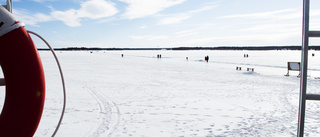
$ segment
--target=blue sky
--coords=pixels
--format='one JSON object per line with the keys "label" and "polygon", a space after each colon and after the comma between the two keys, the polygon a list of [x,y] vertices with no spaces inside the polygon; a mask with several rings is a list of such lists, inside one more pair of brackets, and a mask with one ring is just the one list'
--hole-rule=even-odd
{"label": "blue sky", "polygon": [[[189,46],[196,47],[232,46],[301,45],[302,0],[13,0],[13,13],[16,18],[26,24],[26,29],[33,31],[41,35],[54,47],[103,47],[110,48],[117,47],[121,48],[130,47],[185,47]],[[310,30],[320,30],[320,0],[311,0],[311,5]],[[313,38],[309,40],[311,45],[320,45],[320,39]],[[43,48],[44,44],[34,37],[33,38],[38,47]],[[0,4],[4,5],[6,1],[0,0]]]}

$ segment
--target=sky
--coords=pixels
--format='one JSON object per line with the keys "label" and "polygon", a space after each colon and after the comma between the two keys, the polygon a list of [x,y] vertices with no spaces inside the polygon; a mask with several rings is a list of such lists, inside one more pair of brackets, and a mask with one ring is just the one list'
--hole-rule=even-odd
{"label": "sky", "polygon": [[[39,34],[43,37],[55,48],[78,47],[126,48],[144,48],[148,47],[157,48],[180,47],[206,47],[229,46],[282,46],[301,45],[302,21],[302,0],[13,0],[13,15],[20,21],[26,24],[25,28]],[[320,0],[311,0],[310,15],[310,30],[320,30]],[[43,48],[46,46],[37,38],[32,36],[38,48]],[[310,45],[320,45],[320,38],[310,38]],[[5,5],[6,0],[0,0],[0,4]]]}

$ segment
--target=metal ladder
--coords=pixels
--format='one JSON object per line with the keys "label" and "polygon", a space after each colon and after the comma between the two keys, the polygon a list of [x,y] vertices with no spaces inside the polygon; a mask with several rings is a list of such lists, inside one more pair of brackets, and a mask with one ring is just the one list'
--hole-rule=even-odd
{"label": "metal ladder", "polygon": [[302,39],[301,58],[301,67],[302,65],[301,71],[300,88],[299,107],[298,127],[297,133],[297,137],[303,137],[304,133],[305,114],[306,100],[320,100],[320,95],[316,94],[308,94],[306,93],[307,85],[307,72],[308,66],[307,68],[308,58],[308,51],[309,37],[320,37],[320,31],[309,31],[309,14],[310,4],[310,0],[303,0],[303,21],[302,28],[303,26]]}

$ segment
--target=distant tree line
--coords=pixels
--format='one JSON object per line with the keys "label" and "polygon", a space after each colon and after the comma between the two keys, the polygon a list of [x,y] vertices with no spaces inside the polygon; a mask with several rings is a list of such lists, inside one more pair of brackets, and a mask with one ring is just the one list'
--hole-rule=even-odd
{"label": "distant tree line", "polygon": [[[54,48],[54,50],[63,51],[73,51],[98,50],[301,50],[301,46],[222,46],[218,47],[183,47],[165,48],[107,48],[89,47],[76,47],[58,48]],[[309,46],[308,49],[311,50],[320,50],[320,46]],[[40,50],[50,50],[48,49],[37,49]]]}
{"label": "distant tree line", "polygon": [[[301,50],[301,46],[240,46],[242,47],[236,46],[222,46],[220,47],[182,47],[172,48],[172,50]],[[320,50],[320,46],[309,46],[308,49],[311,50]]]}

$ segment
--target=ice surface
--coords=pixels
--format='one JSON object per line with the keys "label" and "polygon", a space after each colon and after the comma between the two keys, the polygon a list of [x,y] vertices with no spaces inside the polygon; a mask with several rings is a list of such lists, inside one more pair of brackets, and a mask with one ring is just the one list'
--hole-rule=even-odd
{"label": "ice surface", "polygon": [[[57,136],[72,136],[76,137],[83,136],[119,136],[123,137],[134,136],[160,137],[167,136],[295,136],[297,127],[299,86],[300,79],[296,77],[299,73],[293,70],[288,77],[284,76],[287,72],[287,62],[300,62],[300,51],[98,51],[58,51],[57,55],[60,59],[66,82],[67,90],[67,106],[65,116]],[[46,101],[42,119],[35,136],[51,136],[57,124],[62,109],[62,88],[60,82],[59,73],[52,56],[49,51],[41,51],[40,53],[44,66],[47,86]],[[315,101],[307,101],[305,136],[318,136],[320,132],[320,103]],[[309,51],[315,53],[314,57],[309,56],[308,93],[319,93],[320,86],[318,77],[320,77],[320,51]],[[207,54],[210,58],[209,63],[203,60]],[[162,54],[162,59],[157,58],[157,54]],[[248,54],[249,58],[244,58],[243,54]],[[254,68],[254,72],[245,69]],[[5,89],[0,89],[3,94]],[[241,67],[241,71],[235,69]],[[5,96],[0,96],[2,100]]]}

